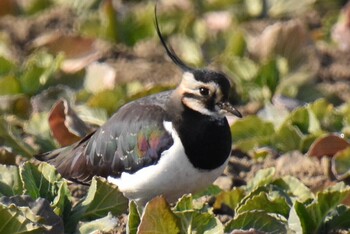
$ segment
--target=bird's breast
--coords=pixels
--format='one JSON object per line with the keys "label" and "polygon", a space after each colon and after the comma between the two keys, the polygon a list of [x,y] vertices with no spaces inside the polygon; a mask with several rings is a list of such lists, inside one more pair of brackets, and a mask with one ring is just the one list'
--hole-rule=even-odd
{"label": "bird's breast", "polygon": [[164,122],[164,126],[168,132],[173,136],[174,144],[169,149],[163,152],[161,157],[157,164],[143,168],[132,174],[126,173],[122,173],[121,178],[108,178],[109,181],[116,184],[124,195],[130,199],[134,200],[141,204],[145,204],[149,200],[158,195],[164,195],[169,202],[173,202],[184,194],[196,192],[210,185],[222,172],[226,166],[226,162],[220,166],[212,170],[202,170],[195,167],[193,165],[188,158],[182,143],[177,133],[170,122]]}

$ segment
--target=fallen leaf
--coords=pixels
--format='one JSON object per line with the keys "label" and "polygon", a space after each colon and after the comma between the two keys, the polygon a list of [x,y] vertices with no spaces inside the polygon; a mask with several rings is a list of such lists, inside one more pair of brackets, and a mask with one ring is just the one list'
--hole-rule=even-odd
{"label": "fallen leaf", "polygon": [[79,140],[90,132],[92,129],[85,124],[78,116],[70,106],[66,100],[59,100],[54,106],[51,111],[49,115],[49,125],[51,130],[54,137],[59,143],[62,146],[66,146],[71,144]]}
{"label": "fallen leaf", "polygon": [[65,35],[60,32],[51,32],[42,35],[38,37],[33,41],[32,46],[33,48],[44,47],[48,48],[51,53],[56,54],[64,52],[65,58],[60,67],[64,72],[69,73],[74,73],[79,71],[86,67],[89,64],[97,60],[101,57],[102,53],[98,47],[95,39],[85,38],[80,36],[70,35]]}
{"label": "fallen leaf", "polygon": [[322,137],[316,140],[311,146],[308,152],[308,155],[311,156],[315,157],[320,158],[324,156],[333,157],[337,152],[341,151],[350,146],[349,142],[347,141],[343,138],[334,134],[330,134]]}

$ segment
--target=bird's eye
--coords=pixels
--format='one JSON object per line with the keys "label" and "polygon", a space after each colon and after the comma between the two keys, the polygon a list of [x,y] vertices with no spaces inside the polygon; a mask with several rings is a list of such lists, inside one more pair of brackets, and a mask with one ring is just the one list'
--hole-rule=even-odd
{"label": "bird's eye", "polygon": [[210,92],[208,88],[202,87],[198,89],[200,90],[199,91],[202,96],[208,96]]}

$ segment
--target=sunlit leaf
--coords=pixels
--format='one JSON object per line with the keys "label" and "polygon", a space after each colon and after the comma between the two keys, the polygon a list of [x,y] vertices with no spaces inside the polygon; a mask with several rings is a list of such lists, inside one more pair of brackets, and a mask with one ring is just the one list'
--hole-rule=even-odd
{"label": "sunlit leaf", "polygon": [[281,233],[286,233],[287,227],[286,222],[267,213],[268,212],[255,210],[253,211],[248,211],[237,215],[230,221],[226,224],[225,232],[231,232],[235,230],[255,230],[259,232],[268,233],[272,233],[276,234]]}
{"label": "sunlit leaf", "polygon": [[140,216],[137,208],[137,204],[133,201],[130,201],[129,204],[129,211],[127,227],[128,232],[126,233],[133,234],[137,234],[138,227],[140,223]]}
{"label": "sunlit leaf", "polygon": [[283,152],[287,152],[289,151],[301,149],[301,145],[303,136],[299,129],[296,126],[284,124],[276,133],[272,138],[272,145]]}
{"label": "sunlit leaf", "polygon": [[106,232],[108,233],[114,231],[120,224],[120,223],[117,217],[112,216],[111,213],[108,213],[108,215],[104,217],[97,219],[94,220],[89,222],[85,222],[79,225],[78,229],[79,231],[78,233],[84,234],[95,233],[99,233]]}
{"label": "sunlit leaf", "polygon": [[[15,64],[8,59],[3,56],[0,55],[0,76],[5,75],[6,75],[12,70],[15,68]],[[1,11],[0,14],[1,16]]]}
{"label": "sunlit leaf", "polygon": [[20,180],[19,170],[17,166],[11,166],[1,165],[0,163],[0,193],[2,196],[6,196],[21,195],[23,192],[23,185],[21,179]]}
{"label": "sunlit leaf", "polygon": [[20,79],[21,86],[24,93],[32,95],[39,91],[48,81],[49,79],[53,77],[55,73],[59,70],[60,65],[63,60],[63,56],[64,55],[60,54],[55,57],[54,56],[43,51],[39,51],[39,52],[32,54],[30,58],[25,62],[23,69],[23,73]]}
{"label": "sunlit leaf", "polygon": [[33,138],[34,142],[40,145],[40,152],[44,152],[52,150],[56,148],[57,148],[57,143],[56,145],[51,135],[49,126],[48,121],[48,113],[46,112],[42,112],[40,113],[33,113],[30,118],[29,120],[24,123],[24,131],[28,134],[30,134],[35,137]]}
{"label": "sunlit leaf", "polygon": [[88,100],[87,104],[91,107],[97,108],[101,108],[105,109],[108,113],[110,115],[116,111],[119,107],[125,103],[126,99],[126,95],[125,91],[122,87],[118,87],[113,90],[106,90],[98,93],[93,96]]}
{"label": "sunlit leaf", "polygon": [[323,231],[328,232],[325,230],[321,230],[323,229],[324,221],[327,216],[332,211],[350,194],[350,187],[346,186],[342,183],[339,183],[323,191],[317,193],[316,199],[311,203],[304,204],[297,201],[294,204],[291,210],[288,221],[289,226],[292,230],[296,232],[307,233],[311,233],[319,231]]}
{"label": "sunlit leaf", "polygon": [[270,96],[266,98],[271,98],[275,91],[280,80],[280,72],[277,66],[277,61],[275,60],[271,60],[267,62],[267,63],[260,67],[257,78],[257,83],[262,87],[268,87],[270,91]]}
{"label": "sunlit leaf", "polygon": [[20,134],[21,134],[20,130],[15,128],[12,125],[8,120],[3,117],[0,116],[0,138],[3,142],[4,146],[6,146],[12,149],[14,153],[19,154],[24,157],[28,158],[32,157],[34,153],[34,149],[25,142],[24,143],[23,139]]}
{"label": "sunlit leaf", "polygon": [[67,183],[55,169],[54,167],[46,163],[40,163],[39,165],[35,165],[29,162],[25,162],[20,168],[20,174],[23,185],[25,192],[23,193],[30,195],[34,200],[41,197],[50,201],[53,208],[58,215],[60,215],[63,213],[69,202],[70,193],[66,183]]}
{"label": "sunlit leaf", "polygon": [[201,213],[197,211],[183,211],[181,212],[175,212],[176,216],[180,219],[181,225],[181,233],[203,233],[208,234],[223,233],[224,228],[220,221],[211,214],[207,213]]}
{"label": "sunlit leaf", "polygon": [[92,181],[87,194],[85,198],[78,205],[74,207],[72,213],[69,218],[65,226],[71,228],[75,227],[79,220],[92,220],[104,217],[110,212],[113,216],[117,216],[123,213],[125,213],[128,207],[128,199],[124,197],[122,193],[117,189],[116,185],[107,182],[106,179],[98,177],[93,177]]}
{"label": "sunlit leaf", "polygon": [[271,139],[271,135],[273,135],[275,131],[272,123],[264,121],[259,118],[255,116],[248,116],[244,118],[236,121],[235,121],[231,128],[232,137],[235,147],[247,152],[247,151],[251,150],[260,146],[268,145]]}
{"label": "sunlit leaf", "polygon": [[257,187],[265,185],[272,182],[274,178],[275,174],[275,168],[271,167],[273,168],[268,168],[259,170],[256,174],[254,178],[248,182],[247,187],[248,191],[251,191],[257,188]]}
{"label": "sunlit leaf", "polygon": [[247,199],[245,203],[238,207],[237,212],[238,213],[242,213],[247,211],[262,210],[268,213],[274,213],[279,214],[287,218],[289,213],[290,208],[284,197],[278,196],[273,196],[264,192],[262,192],[258,194]]}
{"label": "sunlit leaf", "polygon": [[333,173],[336,177],[337,179],[342,180],[350,177],[350,146],[348,146],[348,147],[344,149],[337,152],[332,159],[332,166],[331,168]]}
{"label": "sunlit leaf", "polygon": [[176,204],[174,208],[174,211],[181,211],[192,210],[193,208],[193,199],[192,195],[185,195],[179,199]]}
{"label": "sunlit leaf", "polygon": [[224,204],[228,206],[233,210],[235,210],[237,206],[242,199],[245,195],[245,191],[243,189],[239,188],[235,188],[230,191],[224,191],[219,194],[216,198],[214,205],[213,204],[214,209],[220,209],[222,206]]}
{"label": "sunlit leaf", "polygon": [[95,94],[104,90],[109,89],[115,89],[114,88],[116,84],[116,71],[113,67],[106,63],[98,63],[96,62],[89,65],[86,70],[86,74],[84,84],[85,89],[90,92]]}
{"label": "sunlit leaf", "polygon": [[61,218],[54,213],[50,207],[50,205],[45,199],[41,198],[34,200],[30,196],[22,195],[24,196],[2,197],[0,199],[0,217],[2,221],[0,224],[0,233],[48,233],[52,234],[57,233],[63,233],[63,224]]}
{"label": "sunlit leaf", "polygon": [[193,197],[193,199],[195,199],[199,198],[203,196],[215,196],[219,194],[222,190],[217,186],[213,184],[209,186],[203,190],[194,194]]}
{"label": "sunlit leaf", "polygon": [[49,7],[52,3],[51,1],[41,0],[28,0],[30,1],[18,2],[21,4],[19,4],[22,11],[28,14],[34,14],[45,9]]}
{"label": "sunlit leaf", "polygon": [[179,224],[179,220],[176,216],[171,210],[169,205],[164,198],[160,196],[155,198],[148,202],[144,210],[144,212],[141,218],[141,222],[138,231],[139,234],[150,233],[180,233],[181,227]]}
{"label": "sunlit leaf", "polygon": [[20,93],[22,89],[21,89],[19,81],[13,76],[6,76],[4,77],[0,77],[0,88],[1,86],[0,92],[0,96],[5,95],[11,95]]}
{"label": "sunlit leaf", "polygon": [[273,182],[273,183],[277,185],[285,191],[290,195],[293,200],[294,196],[299,202],[304,202],[310,199],[313,199],[314,197],[313,193],[312,193],[308,187],[307,187],[300,181],[296,178],[291,176],[285,176],[283,177],[278,179]]}

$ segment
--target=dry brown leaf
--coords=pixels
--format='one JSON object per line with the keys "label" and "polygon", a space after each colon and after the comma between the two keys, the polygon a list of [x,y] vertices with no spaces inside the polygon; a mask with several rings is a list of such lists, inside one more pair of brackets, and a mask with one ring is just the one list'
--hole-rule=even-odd
{"label": "dry brown leaf", "polygon": [[59,100],[54,106],[51,111],[49,115],[49,125],[52,133],[54,137],[58,142],[62,146],[66,146],[72,144],[76,142],[89,133],[92,129],[85,124],[78,116],[70,106],[66,100]]}
{"label": "dry brown leaf", "polygon": [[61,70],[67,73],[74,73],[85,68],[89,64],[99,59],[102,55],[102,53],[98,47],[96,39],[85,38],[80,36],[70,35],[65,35],[60,32],[49,32],[51,33],[46,33],[36,38],[32,43],[32,48],[43,47],[48,48],[51,53],[56,54],[63,52],[65,56],[65,59],[61,65]]}
{"label": "dry brown leaf", "polygon": [[349,142],[347,141],[343,138],[339,136],[334,134],[330,134],[320,138],[315,141],[311,146],[308,152],[308,155],[311,156],[315,157],[320,158],[324,156],[333,157],[337,152],[341,151],[350,146]]}

